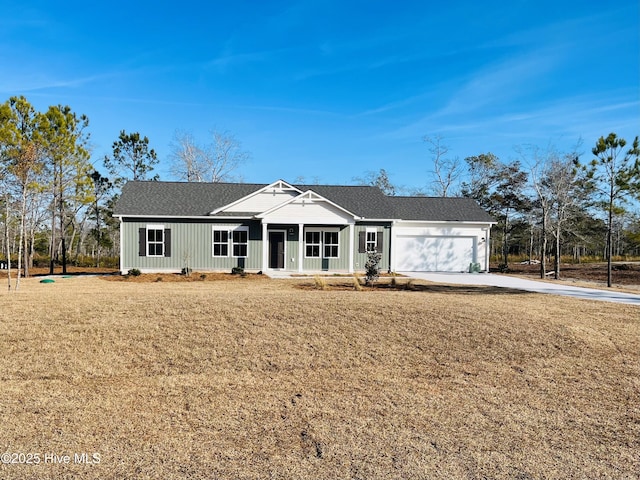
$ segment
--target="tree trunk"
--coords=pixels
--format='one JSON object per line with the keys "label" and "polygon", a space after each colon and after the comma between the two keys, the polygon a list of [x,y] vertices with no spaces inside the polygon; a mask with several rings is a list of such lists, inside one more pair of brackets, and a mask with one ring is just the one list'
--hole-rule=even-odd
{"label": "tree trunk", "polygon": [[555,240],[555,247],[554,270],[554,278],[558,281],[560,278],[560,271],[561,249],[561,245],[560,236],[561,232],[560,227],[560,223],[559,221],[556,229]]}
{"label": "tree trunk", "polygon": [[8,291],[11,291],[11,257],[10,253],[11,253],[9,237],[9,230],[8,226],[9,222],[9,216],[10,212],[9,207],[9,199],[7,194],[6,201],[6,210],[5,231],[6,247],[7,267],[8,287]]}

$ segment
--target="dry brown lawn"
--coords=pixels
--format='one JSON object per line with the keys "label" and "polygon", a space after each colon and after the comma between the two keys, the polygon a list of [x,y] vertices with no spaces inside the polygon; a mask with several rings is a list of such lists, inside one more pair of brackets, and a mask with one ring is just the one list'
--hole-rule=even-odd
{"label": "dry brown lawn", "polygon": [[[640,472],[640,308],[482,287],[446,287],[421,291],[338,291],[294,288],[297,282],[312,285],[314,279],[249,281],[239,278],[226,281],[126,283],[76,277],[41,285],[36,278],[23,280],[20,293],[0,292],[0,451],[39,455],[40,465],[0,464],[0,479],[140,478],[145,479],[458,479],[637,478]],[[99,454],[99,464],[74,464],[74,454]],[[70,455],[70,464],[51,463],[65,455]]]}

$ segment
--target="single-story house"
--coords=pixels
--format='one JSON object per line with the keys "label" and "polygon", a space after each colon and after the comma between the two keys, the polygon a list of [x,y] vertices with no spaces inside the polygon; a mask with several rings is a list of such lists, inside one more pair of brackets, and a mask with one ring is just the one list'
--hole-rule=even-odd
{"label": "single-story house", "polygon": [[488,271],[490,230],[494,220],[470,198],[448,198],[388,196],[375,186],[295,185],[279,180],[270,184],[133,181],[125,184],[113,214],[120,222],[120,269],[123,274],[134,267],[144,273],[179,272],[186,268],[196,271],[229,271],[235,266],[248,271],[333,272],[355,272],[364,270],[368,251],[375,250],[382,254],[380,266],[385,271],[432,271],[455,272]]}

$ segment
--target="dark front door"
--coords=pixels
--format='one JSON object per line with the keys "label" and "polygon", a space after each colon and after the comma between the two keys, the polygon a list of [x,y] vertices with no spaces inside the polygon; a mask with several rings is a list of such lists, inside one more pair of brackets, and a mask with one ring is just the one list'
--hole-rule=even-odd
{"label": "dark front door", "polygon": [[284,246],[285,237],[284,232],[269,232],[269,268],[279,269],[283,269],[285,265]]}

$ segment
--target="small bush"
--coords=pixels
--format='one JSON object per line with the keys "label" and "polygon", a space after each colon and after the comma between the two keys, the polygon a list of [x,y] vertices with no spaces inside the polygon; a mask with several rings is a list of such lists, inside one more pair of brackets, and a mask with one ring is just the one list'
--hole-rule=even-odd
{"label": "small bush", "polygon": [[314,276],[314,281],[316,289],[322,290],[326,290],[328,287],[327,283],[325,279],[319,276]]}
{"label": "small bush", "polygon": [[372,251],[367,254],[368,259],[365,265],[365,279],[367,285],[371,285],[378,280],[380,272],[380,268],[379,264],[383,255],[374,251]]}
{"label": "small bush", "polygon": [[234,275],[244,275],[244,268],[240,267],[233,267],[231,271],[231,274]]}
{"label": "small bush", "polygon": [[362,291],[363,289],[359,278],[355,275],[353,277],[353,282],[354,290],[358,291]]}
{"label": "small bush", "polygon": [[139,269],[135,268],[128,270],[127,275],[130,276],[139,276],[141,275],[141,271]]}
{"label": "small bush", "polygon": [[501,273],[508,273],[510,270],[507,263],[502,263],[498,265],[498,271]]}
{"label": "small bush", "polygon": [[186,276],[189,277],[191,276],[192,270],[191,268],[186,267],[181,270],[181,274]]}
{"label": "small bush", "polygon": [[157,277],[155,281],[156,282],[162,282],[163,280],[163,278],[161,277]]}
{"label": "small bush", "polygon": [[413,291],[417,289],[416,288],[414,284],[414,280],[412,279],[410,279],[405,283],[404,288],[409,291]]}
{"label": "small bush", "polygon": [[200,276],[200,280],[204,281],[207,277],[207,275],[205,274],[201,274]]}

